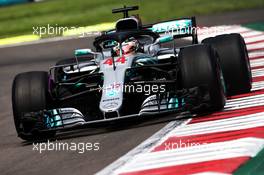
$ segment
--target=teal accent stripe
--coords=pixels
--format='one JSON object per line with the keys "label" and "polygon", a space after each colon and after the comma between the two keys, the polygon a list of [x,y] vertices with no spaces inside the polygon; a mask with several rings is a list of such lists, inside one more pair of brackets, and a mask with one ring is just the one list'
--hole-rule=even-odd
{"label": "teal accent stripe", "polygon": [[53,111],[55,116],[54,117],[54,121],[53,119],[54,125],[52,126],[61,126],[62,125],[61,120],[61,118],[56,109],[53,110],[55,111]]}
{"label": "teal accent stripe", "polygon": [[170,109],[178,108],[179,106],[178,107],[179,103],[178,98],[172,98],[169,100],[169,104],[170,102],[171,104],[170,103],[168,107]]}
{"label": "teal accent stripe", "polygon": [[238,168],[233,174],[234,175],[263,175],[264,173],[264,149],[262,149],[258,154],[243,165]]}

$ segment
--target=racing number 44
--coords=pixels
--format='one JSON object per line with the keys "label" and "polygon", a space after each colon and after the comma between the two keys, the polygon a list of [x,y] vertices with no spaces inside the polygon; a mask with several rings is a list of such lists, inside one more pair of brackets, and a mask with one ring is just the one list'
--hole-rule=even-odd
{"label": "racing number 44", "polygon": [[[119,58],[115,61],[118,63],[124,64],[126,61],[125,57],[123,56]],[[105,64],[112,65],[113,63],[113,59],[111,58],[109,58],[105,60],[103,64]]]}

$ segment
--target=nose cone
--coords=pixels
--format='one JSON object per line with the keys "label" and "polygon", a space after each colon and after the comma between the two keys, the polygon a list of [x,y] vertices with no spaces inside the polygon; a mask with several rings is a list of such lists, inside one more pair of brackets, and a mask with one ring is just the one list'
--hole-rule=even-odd
{"label": "nose cone", "polygon": [[110,64],[110,60],[114,61],[113,60],[113,58],[109,58],[100,62],[100,71],[103,72],[104,76],[104,82],[102,90],[102,94],[100,104],[100,110],[104,113],[115,112],[119,113],[118,112],[122,106],[123,102],[123,91],[125,75],[126,70],[131,67],[133,60],[134,57],[126,57],[123,56],[119,58],[114,58],[116,68],[114,70],[113,65],[114,64]]}
{"label": "nose cone", "polygon": [[122,105],[123,99],[122,85],[120,84],[111,84],[110,87],[104,87],[103,89],[102,96],[100,104],[100,110],[103,112],[108,112],[119,111]]}

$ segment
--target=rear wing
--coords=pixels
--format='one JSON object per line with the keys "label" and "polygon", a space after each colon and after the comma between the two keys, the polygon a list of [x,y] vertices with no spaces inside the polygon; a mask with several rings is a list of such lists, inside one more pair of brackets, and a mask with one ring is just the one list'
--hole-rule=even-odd
{"label": "rear wing", "polygon": [[[151,30],[153,32],[160,34],[160,35],[165,34],[172,34],[174,38],[175,39],[187,37],[192,37],[192,43],[194,44],[198,44],[196,20],[194,16],[189,18],[182,18],[166,21],[159,22],[157,23],[144,25],[139,27],[140,28]],[[128,12],[131,11],[138,10],[139,8],[138,6],[134,6],[128,7],[124,6],[123,8],[114,9],[113,8],[112,13],[123,13],[124,18],[129,18]],[[105,31],[104,34],[113,33],[117,31],[113,29],[114,30]],[[137,14],[136,17],[140,21],[141,21]]]}
{"label": "rear wing", "polygon": [[196,29],[196,21],[195,17],[190,17],[192,18],[183,18],[166,21],[164,21],[152,24],[143,25],[142,28],[150,30],[161,35],[166,34],[172,34],[174,38],[175,39],[187,37],[192,37],[192,43],[194,44],[198,44],[198,39]]}

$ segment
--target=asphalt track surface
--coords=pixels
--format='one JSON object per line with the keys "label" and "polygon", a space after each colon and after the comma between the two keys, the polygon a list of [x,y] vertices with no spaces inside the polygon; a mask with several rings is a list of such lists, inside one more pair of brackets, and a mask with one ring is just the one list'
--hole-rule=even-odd
{"label": "asphalt track surface", "polygon": [[[0,174],[6,175],[7,174],[55,174],[59,175],[72,174],[94,174],[123,155],[146,139],[152,135],[168,123],[162,119],[140,122],[133,122],[129,125],[122,123],[118,125],[110,126],[101,126],[97,128],[92,128],[79,132],[79,131],[71,133],[58,135],[57,142],[76,143],[99,143],[99,151],[86,151],[82,154],[75,151],[45,151],[41,153],[32,150],[34,145],[23,141],[17,137],[13,122],[11,99],[11,87],[14,76],[19,73],[27,71],[40,70],[46,70],[60,59],[72,57],[73,50],[77,48],[86,48],[91,47],[92,37],[89,38],[73,39],[69,39],[62,41],[49,42],[11,47],[0,48]],[[252,22],[263,21],[264,11],[262,8],[257,10],[251,10],[215,15],[209,17],[201,16],[196,19],[199,26],[210,26],[226,24],[240,24]]]}

